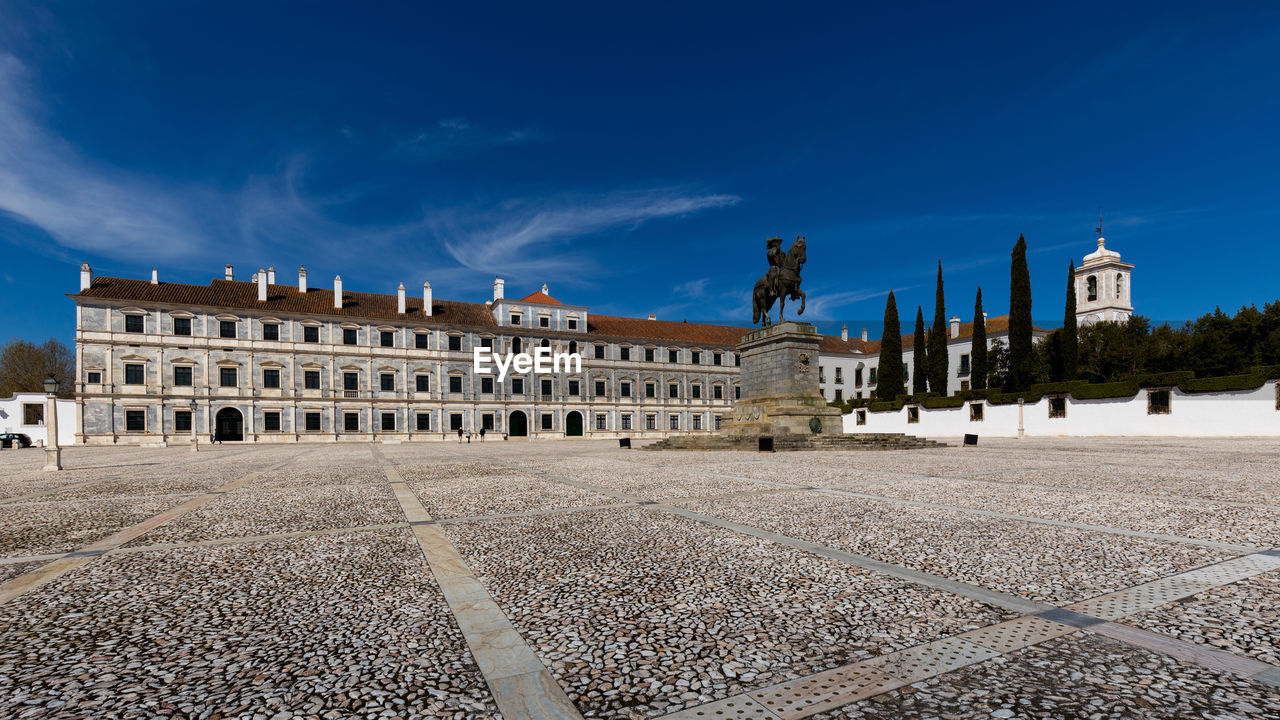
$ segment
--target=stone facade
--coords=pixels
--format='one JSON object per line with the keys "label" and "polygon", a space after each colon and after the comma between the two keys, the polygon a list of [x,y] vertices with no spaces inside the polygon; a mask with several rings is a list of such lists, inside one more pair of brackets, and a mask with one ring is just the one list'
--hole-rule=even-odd
{"label": "stone facade", "polygon": [[828,406],[820,393],[817,375],[821,338],[813,325],[788,321],[774,324],[748,333],[737,348],[742,360],[742,375],[743,396],[734,408],[733,421],[724,431],[731,435],[837,434],[841,432],[840,410]]}

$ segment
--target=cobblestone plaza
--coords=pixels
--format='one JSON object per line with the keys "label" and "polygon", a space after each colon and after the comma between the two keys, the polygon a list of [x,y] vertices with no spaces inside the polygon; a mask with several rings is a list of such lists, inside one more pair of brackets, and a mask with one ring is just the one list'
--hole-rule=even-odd
{"label": "cobblestone plaza", "polygon": [[405,718],[1222,718],[1280,717],[1280,442],[1272,440],[985,440],[978,447],[876,452],[744,453],[625,450],[605,441],[501,442],[482,443],[273,445],[184,448],[70,447],[61,473],[43,473],[40,450],[0,451],[0,717]]}

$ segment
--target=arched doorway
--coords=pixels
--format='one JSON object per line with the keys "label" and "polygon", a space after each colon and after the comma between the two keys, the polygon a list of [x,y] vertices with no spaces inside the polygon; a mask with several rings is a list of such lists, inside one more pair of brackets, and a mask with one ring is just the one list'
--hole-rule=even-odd
{"label": "arched doorway", "polygon": [[215,430],[218,441],[244,441],[244,430],[243,417],[240,411],[234,408],[224,408],[215,415]]}
{"label": "arched doorway", "polygon": [[508,422],[509,436],[514,437],[524,437],[528,435],[528,422],[527,417],[523,411],[517,411],[512,412]]}
{"label": "arched doorway", "polygon": [[566,417],[565,426],[565,432],[566,436],[583,436],[583,416],[577,411],[570,411]]}

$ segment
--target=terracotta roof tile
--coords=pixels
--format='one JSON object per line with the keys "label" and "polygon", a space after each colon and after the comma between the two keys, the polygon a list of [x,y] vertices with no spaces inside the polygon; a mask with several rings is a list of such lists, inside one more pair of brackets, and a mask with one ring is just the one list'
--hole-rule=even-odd
{"label": "terracotta roof tile", "polygon": [[522,302],[542,304],[553,305],[564,305],[561,302],[540,291],[537,291],[517,301]]}
{"label": "terracotta roof tile", "polygon": [[[994,334],[1000,334],[1007,333],[1009,329],[1009,315],[990,317],[986,318],[986,332],[989,337]],[[971,338],[973,334],[973,322],[960,323],[958,336],[948,340],[955,340],[967,338]],[[914,348],[914,333],[901,336],[903,351]],[[868,352],[874,354],[879,352],[881,340],[867,342]],[[1038,335],[1048,333],[1048,330],[1033,326],[1033,333]]]}
{"label": "terracotta roof tile", "polygon": [[710,345],[735,346],[750,329],[737,327],[596,315],[589,316],[588,331],[593,334],[614,337],[681,342]]}

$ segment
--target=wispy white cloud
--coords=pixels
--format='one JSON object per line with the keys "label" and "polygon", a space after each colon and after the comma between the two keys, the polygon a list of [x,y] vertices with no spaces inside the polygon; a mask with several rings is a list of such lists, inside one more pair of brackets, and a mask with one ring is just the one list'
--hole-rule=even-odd
{"label": "wispy white cloud", "polygon": [[699,298],[706,294],[707,288],[710,279],[705,277],[676,285],[672,291],[674,294],[690,298]]}
{"label": "wispy white cloud", "polygon": [[[871,289],[863,289],[811,295],[806,300],[805,319],[822,320],[829,320],[836,319],[833,314],[834,310],[864,301],[887,296],[889,287],[881,290]],[[897,291],[911,289],[917,286],[906,286],[893,289]]]}
{"label": "wispy white cloud", "polygon": [[456,153],[525,143],[538,139],[538,133],[530,128],[500,131],[477,127],[464,117],[451,117],[438,120],[435,125],[418,131],[400,143],[399,150],[402,155],[421,160],[429,160]]}
{"label": "wispy white cloud", "polygon": [[455,212],[430,213],[427,221],[435,235],[442,240],[451,257],[465,267],[478,272],[526,276],[543,274],[562,275],[590,272],[595,266],[593,255],[583,246],[571,247],[569,241],[589,237],[608,230],[624,232],[651,220],[682,216],[708,209],[730,206],[738,202],[737,196],[722,194],[693,194],[671,189],[620,192],[588,197],[566,197],[508,202],[495,209],[469,213]]}

